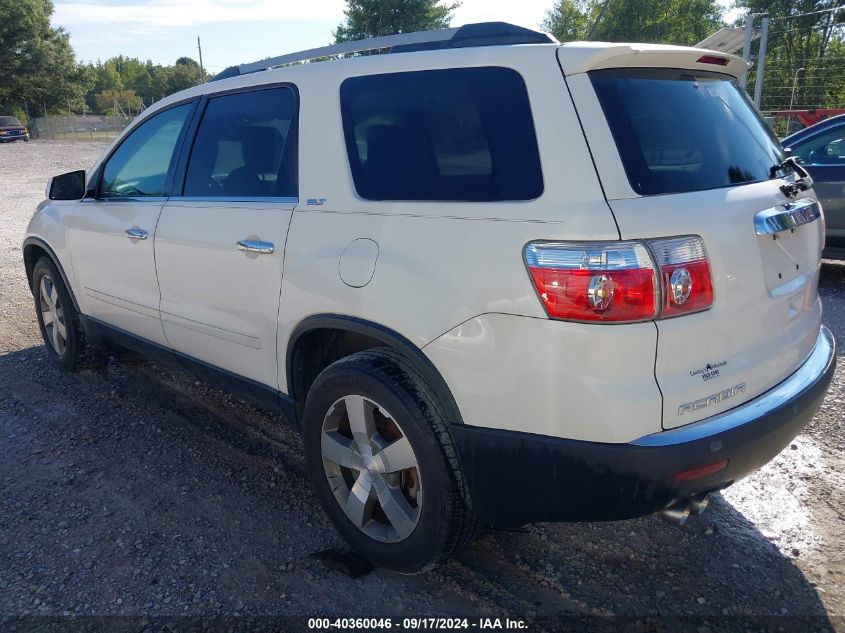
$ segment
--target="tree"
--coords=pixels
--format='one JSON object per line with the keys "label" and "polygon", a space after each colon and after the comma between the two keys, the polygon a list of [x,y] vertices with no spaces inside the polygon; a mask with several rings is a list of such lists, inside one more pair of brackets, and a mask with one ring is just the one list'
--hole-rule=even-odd
{"label": "tree", "polygon": [[96,101],[97,109],[102,113],[110,115],[114,115],[121,112],[127,114],[133,112],[137,113],[141,108],[141,100],[133,90],[106,90],[96,95]]}
{"label": "tree", "polygon": [[[716,0],[560,0],[546,15],[544,27],[561,41],[584,39],[624,42],[641,42],[692,45],[703,39],[722,26],[722,10]],[[594,31],[591,38],[589,33],[594,26]]]}
{"label": "tree", "polygon": [[86,106],[93,111],[99,110],[96,95],[106,92],[119,92],[124,90],[124,84],[117,66],[116,59],[110,59],[103,63],[97,62],[97,64],[86,66],[86,72],[91,78],[91,87],[85,97]]}
{"label": "tree", "polygon": [[440,4],[440,0],[347,0],[347,9],[344,11],[346,18],[337,28],[334,34],[336,43],[401,33],[443,28],[447,28],[451,20],[451,12],[459,6],[459,2]]}
{"label": "tree", "polygon": [[8,111],[28,105],[31,109],[39,111],[80,106],[83,94],[90,88],[90,76],[77,65],[66,31],[50,27],[50,18],[53,12],[52,0],[0,0],[0,107]]}
{"label": "tree", "polygon": [[[127,98],[133,111],[139,106],[134,105],[138,99],[142,105],[149,105],[168,95],[196,85],[202,81],[207,81],[211,78],[207,73],[202,76],[197,62],[187,57],[179,58],[173,66],[165,66],[154,64],[150,61],[143,62],[136,58],[119,56],[84,66],[83,70],[92,77],[90,84],[92,88],[86,96],[86,101],[90,109],[95,112],[105,112],[113,109],[113,93],[123,94],[128,91],[133,93],[132,99]],[[106,93],[112,95],[105,99],[99,96]],[[122,107],[126,108],[122,100],[118,100]]]}
{"label": "tree", "polygon": [[[845,10],[834,13],[830,10],[843,3],[836,0],[738,0],[737,7],[743,13],[767,13],[771,18],[766,64],[761,103],[761,110],[784,110],[789,108],[842,107],[845,103],[845,30],[841,21],[845,15]],[[744,25],[744,15],[738,21]],[[786,129],[778,129],[784,134]]]}

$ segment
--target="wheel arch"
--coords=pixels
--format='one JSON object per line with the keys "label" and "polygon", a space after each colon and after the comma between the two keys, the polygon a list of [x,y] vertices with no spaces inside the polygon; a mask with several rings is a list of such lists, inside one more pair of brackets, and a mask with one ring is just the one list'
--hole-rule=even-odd
{"label": "wheel arch", "polygon": [[55,252],[45,241],[40,238],[31,236],[25,239],[23,245],[23,257],[28,283],[32,291],[32,279],[35,265],[40,258],[45,255],[50,258],[56,267],[69,294],[73,303],[74,308],[78,314],[82,314],[72,286],[60,261]]}
{"label": "wheel arch", "polygon": [[311,386],[319,373],[335,361],[357,352],[378,347],[387,347],[398,353],[419,372],[440,399],[451,424],[464,424],[457,403],[442,375],[422,350],[401,334],[383,325],[355,317],[336,314],[320,314],[306,317],[294,328],[288,341],[286,356],[286,373],[289,396],[295,403],[298,418],[301,422],[306,397]]}

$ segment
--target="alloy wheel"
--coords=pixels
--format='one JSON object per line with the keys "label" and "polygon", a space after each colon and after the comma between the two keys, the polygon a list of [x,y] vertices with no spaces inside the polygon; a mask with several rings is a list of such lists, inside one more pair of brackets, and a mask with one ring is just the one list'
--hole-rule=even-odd
{"label": "alloy wheel", "polygon": [[396,420],[379,403],[360,395],[349,395],[336,401],[329,409],[324,419],[321,431],[321,450],[325,474],[335,497],[349,520],[359,529],[372,538],[381,542],[393,543],[403,541],[413,532],[419,521],[422,504],[422,492],[418,461],[409,440]]}
{"label": "alloy wheel", "polygon": [[67,344],[67,333],[63,307],[55,284],[48,274],[41,277],[40,288],[40,300],[41,316],[47,338],[56,354],[60,356],[64,354]]}

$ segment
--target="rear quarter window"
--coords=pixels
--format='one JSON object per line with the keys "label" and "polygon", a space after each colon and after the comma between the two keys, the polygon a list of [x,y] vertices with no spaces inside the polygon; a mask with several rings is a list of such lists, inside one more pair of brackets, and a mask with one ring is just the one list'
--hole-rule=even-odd
{"label": "rear quarter window", "polygon": [[496,67],[483,67],[398,73],[351,78],[344,81],[340,90],[342,115],[348,156],[356,191],[363,198],[372,200],[469,201],[531,200],[540,196],[543,190],[543,181],[534,125],[526,88],[522,77],[514,70]]}

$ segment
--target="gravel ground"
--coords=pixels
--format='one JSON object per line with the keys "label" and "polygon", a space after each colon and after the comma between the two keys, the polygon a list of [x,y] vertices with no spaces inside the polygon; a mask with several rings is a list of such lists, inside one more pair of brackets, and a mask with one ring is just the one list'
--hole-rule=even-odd
{"label": "gravel ground", "polygon": [[[543,524],[486,534],[450,564],[420,577],[404,577],[377,570],[357,578],[312,556],[320,550],[345,548],[318,506],[306,479],[299,440],[278,418],[201,384],[190,376],[116,349],[93,369],[67,376],[46,363],[19,250],[25,227],[50,175],[91,165],[103,145],[38,141],[0,147],[0,535],[0,626],[26,626],[22,616],[191,616],[196,618],[290,616],[293,630],[306,629],[305,615],[367,616],[506,615],[527,618],[533,630],[552,630],[562,617],[619,616],[628,624],[654,616],[678,616],[695,630],[759,630],[760,622],[742,616],[815,616],[810,620],[785,617],[770,621],[785,631],[845,631],[845,435],[844,430],[845,362],[841,362],[828,397],[812,425],[767,467],[712,499],[709,511],[680,528],[653,517],[608,524]],[[845,350],[845,264],[827,263],[820,279],[827,323]],[[699,616],[711,617],[710,628],[699,626]]]}

